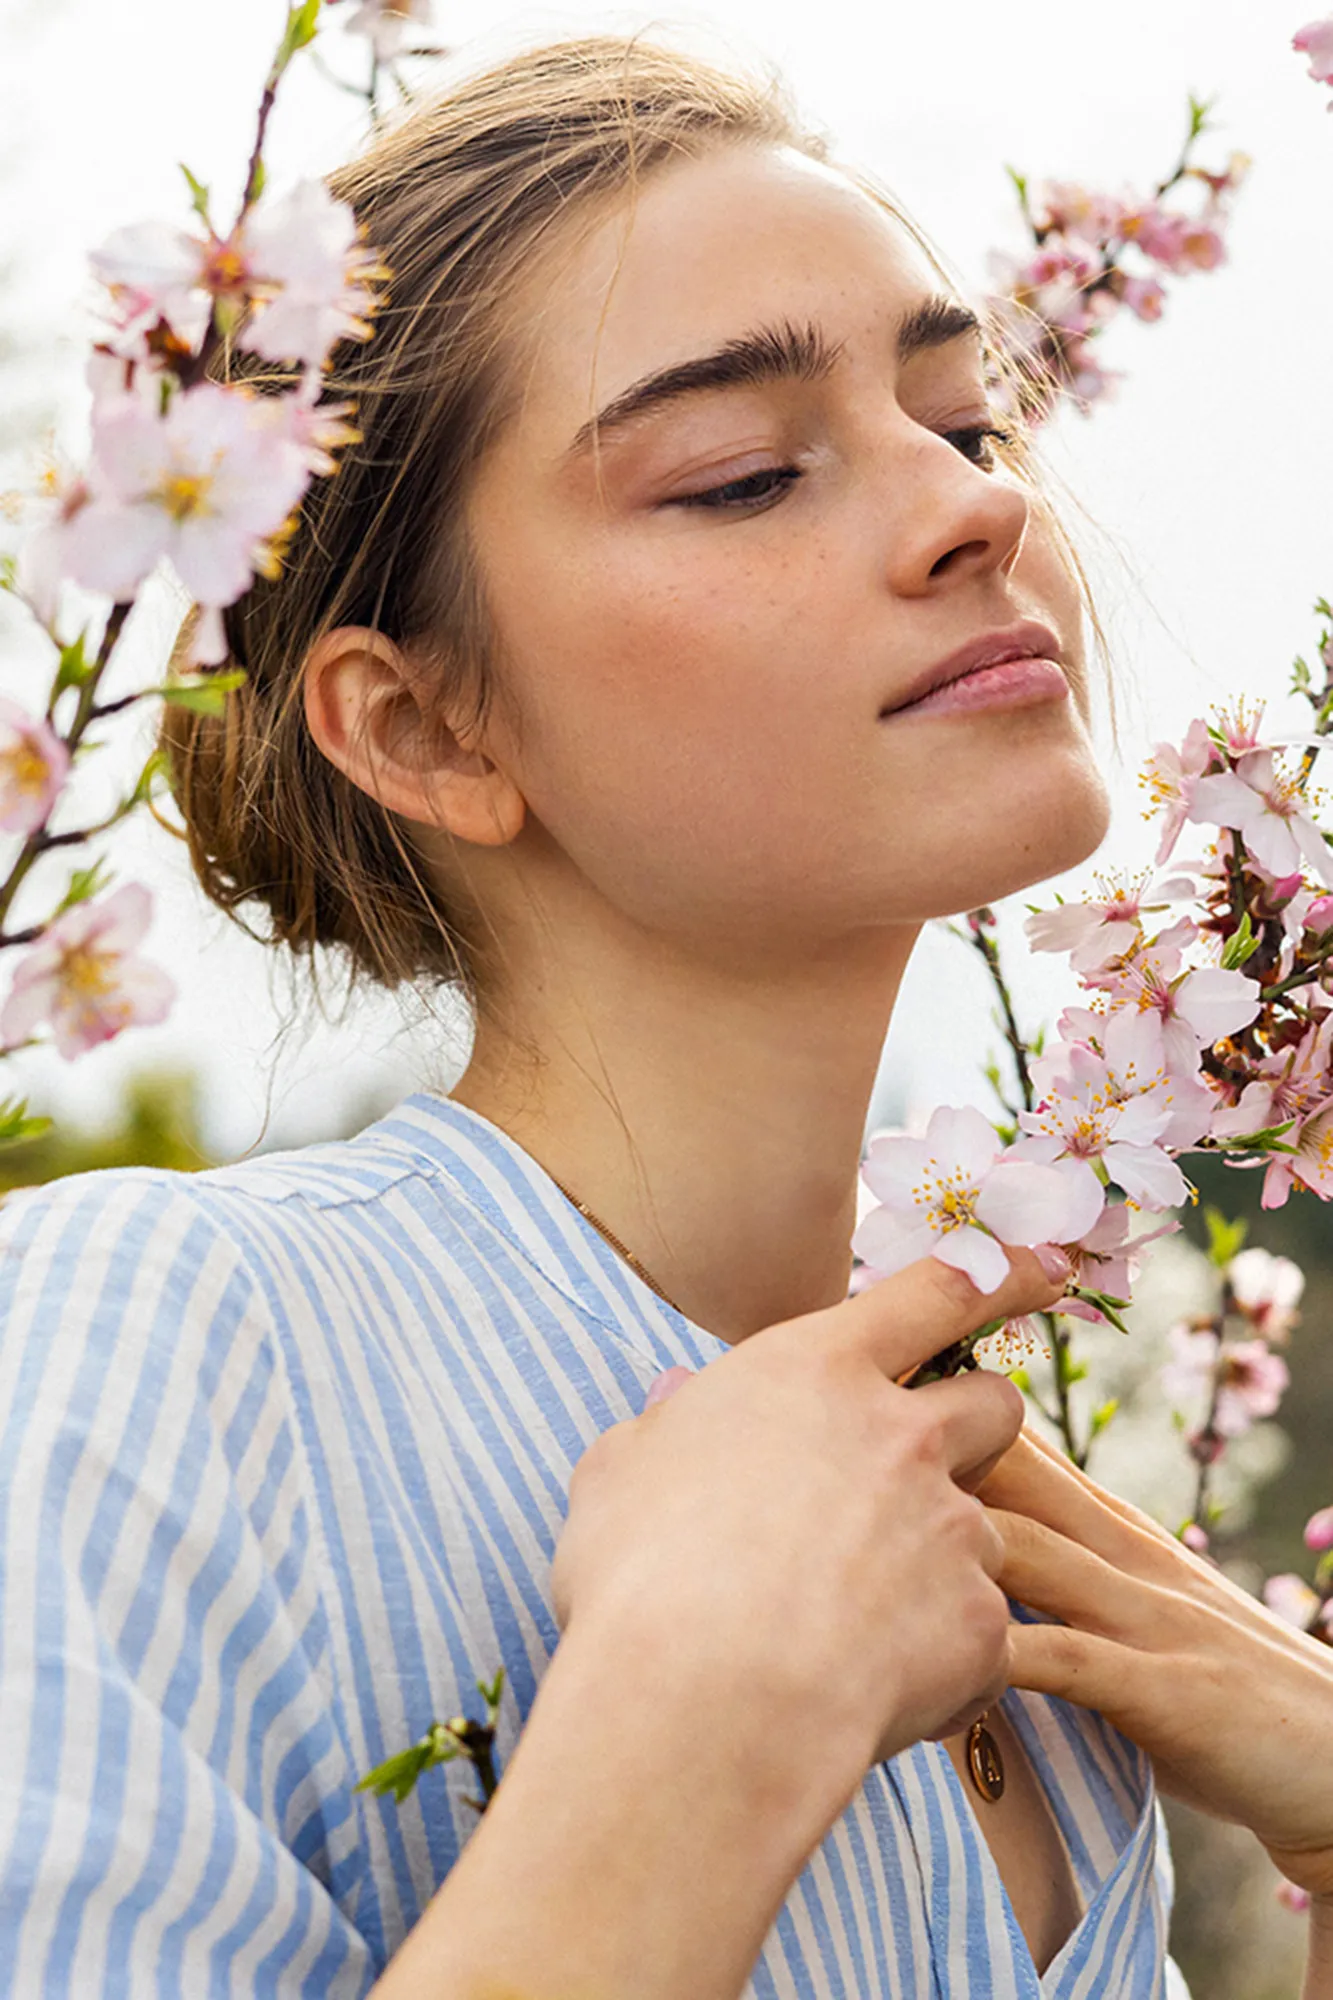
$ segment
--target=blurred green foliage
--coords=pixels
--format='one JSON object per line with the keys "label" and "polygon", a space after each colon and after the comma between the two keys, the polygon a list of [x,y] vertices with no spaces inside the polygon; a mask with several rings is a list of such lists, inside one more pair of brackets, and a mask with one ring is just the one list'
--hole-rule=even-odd
{"label": "blurred green foliage", "polygon": [[198,1080],[189,1072],[147,1071],[129,1079],[109,1124],[83,1128],[62,1117],[42,1136],[0,1148],[0,1193],[89,1170],[140,1165],[192,1171],[216,1164],[205,1149],[200,1131]]}

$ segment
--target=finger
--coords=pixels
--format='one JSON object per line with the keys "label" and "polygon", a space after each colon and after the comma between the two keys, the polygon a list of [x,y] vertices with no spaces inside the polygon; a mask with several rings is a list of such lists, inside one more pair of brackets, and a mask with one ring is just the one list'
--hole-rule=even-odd
{"label": "finger", "polygon": [[986,1370],[980,1370],[927,1385],[913,1393],[923,1398],[939,1428],[946,1463],[952,1477],[972,1490],[983,1478],[987,1467],[995,1464],[1010,1449],[1022,1428],[1025,1407],[1020,1392],[1007,1378]]}
{"label": "finger", "polygon": [[1175,1546],[1182,1546],[1177,1537],[1150,1516],[1120,1496],[1103,1487],[1069,1458],[1063,1448],[1034,1429],[1028,1428],[1023,1433],[1023,1443],[1029,1444],[1051,1464],[1061,1469],[1105,1510],[1113,1513],[1134,1526],[1151,1531],[1153,1537]]}
{"label": "finger", "polygon": [[1015,1624],[1010,1629],[1009,1684],[1062,1699],[1101,1713],[1121,1727],[1136,1680],[1134,1652],[1101,1635],[1091,1634],[1063,1625]]}
{"label": "finger", "polygon": [[1028,1429],[1024,1429],[1009,1452],[999,1461],[976,1490],[985,1504],[1026,1516],[1083,1545],[1120,1569],[1158,1571],[1164,1553],[1174,1562],[1183,1557],[1194,1561],[1168,1531],[1127,1504],[1119,1502]]}
{"label": "finger", "polygon": [[995,1291],[981,1292],[967,1275],[933,1257],[925,1258],[828,1309],[835,1336],[868,1355],[886,1375],[895,1380],[919,1367],[948,1346],[996,1320],[1048,1309],[1068,1286],[1068,1260],[1062,1275],[1049,1276],[1032,1250],[1010,1249],[1006,1253],[1010,1270]]}
{"label": "finger", "polygon": [[1128,1576],[1075,1541],[1023,1515],[992,1509],[988,1514],[1006,1550],[998,1578],[1007,1595],[1034,1610],[1061,1619],[1084,1630],[1138,1644],[1153,1633],[1155,1619],[1159,1625],[1163,1598],[1148,1584]]}

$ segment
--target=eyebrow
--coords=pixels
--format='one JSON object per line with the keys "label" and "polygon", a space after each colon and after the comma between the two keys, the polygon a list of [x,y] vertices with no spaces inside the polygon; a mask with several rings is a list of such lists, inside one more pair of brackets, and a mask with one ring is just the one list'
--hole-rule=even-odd
{"label": "eyebrow", "polygon": [[[816,382],[828,376],[842,351],[842,343],[832,346],[814,322],[801,327],[787,321],[740,335],[708,354],[653,372],[625,390],[578,429],[567,455],[573,457],[602,436],[663,405],[699,391],[788,380]],[[895,344],[900,365],[922,352],[938,348],[964,337],[980,337],[982,329],[977,313],[949,295],[933,295],[912,308],[899,324]]]}

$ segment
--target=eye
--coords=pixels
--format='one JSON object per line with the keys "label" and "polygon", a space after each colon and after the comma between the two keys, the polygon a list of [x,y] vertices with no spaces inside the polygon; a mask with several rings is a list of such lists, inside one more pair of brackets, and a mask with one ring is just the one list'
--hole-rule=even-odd
{"label": "eye", "polygon": [[985,470],[993,469],[997,462],[993,446],[1010,446],[1016,441],[1014,431],[989,423],[955,428],[941,434],[971,462]]}
{"label": "eye", "polygon": [[756,510],[779,499],[784,491],[802,476],[799,467],[783,466],[763,469],[700,492],[681,496],[670,504],[688,507],[740,510],[747,509]]}

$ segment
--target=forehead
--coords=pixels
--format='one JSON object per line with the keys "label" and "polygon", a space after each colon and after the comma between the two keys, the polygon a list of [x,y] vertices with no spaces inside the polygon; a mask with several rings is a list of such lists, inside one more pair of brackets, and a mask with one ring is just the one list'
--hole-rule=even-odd
{"label": "forehead", "polygon": [[907,306],[941,287],[939,274],[899,219],[837,171],[788,148],[734,147],[656,170],[634,194],[561,249],[534,281],[527,321],[529,345],[521,428],[571,432],[599,406],[644,376],[713,349],[757,324],[817,322],[834,342],[868,340],[890,353],[893,330]]}

